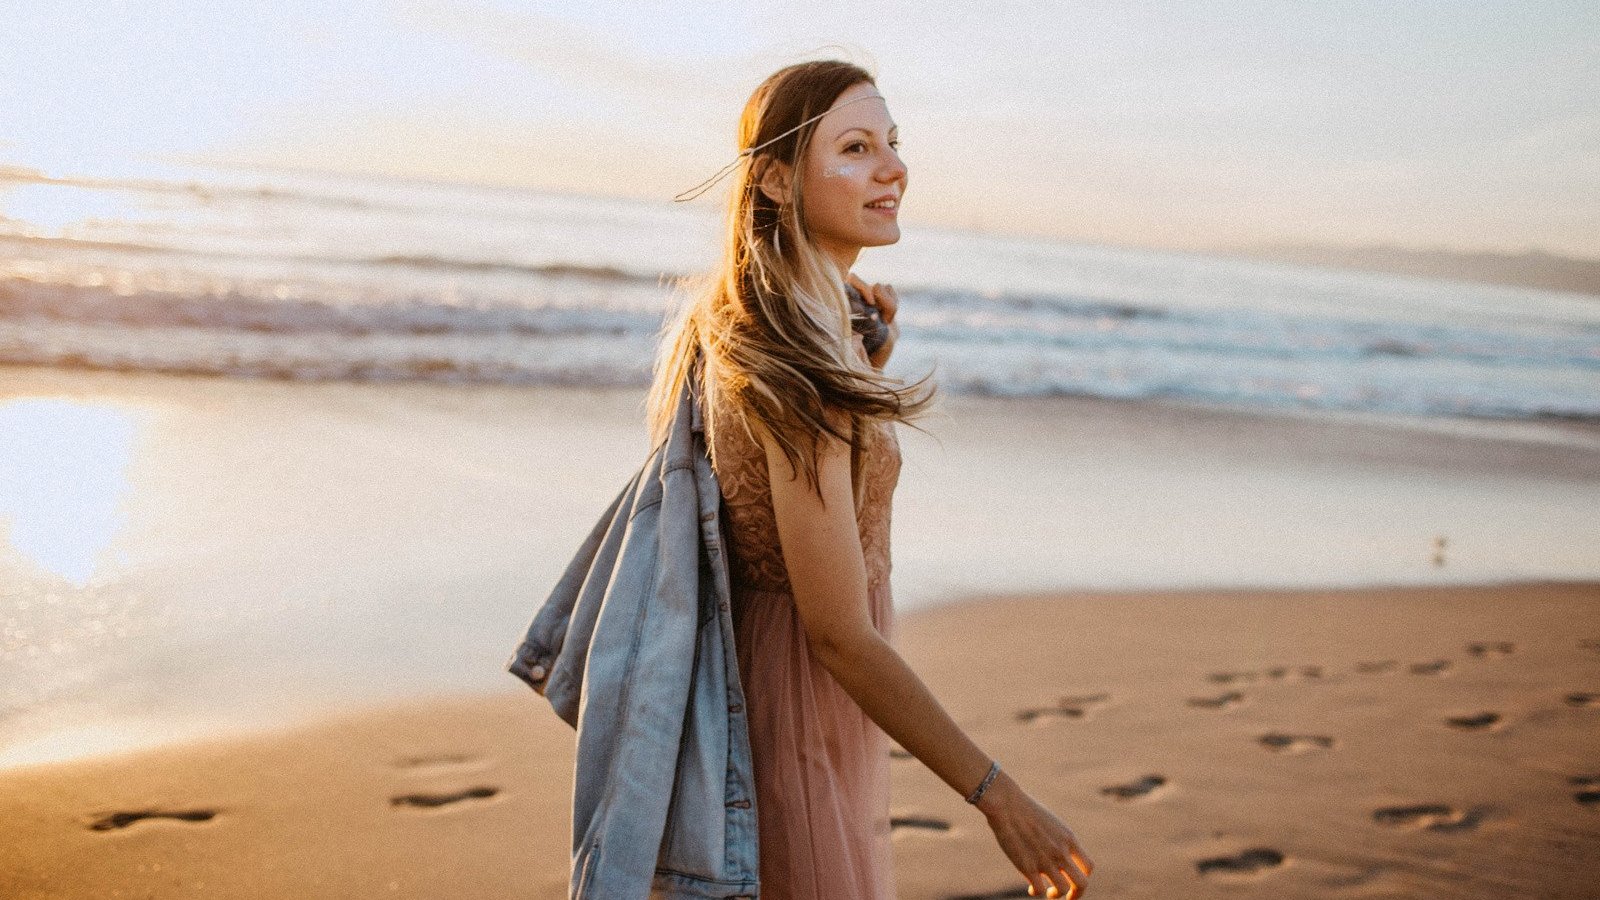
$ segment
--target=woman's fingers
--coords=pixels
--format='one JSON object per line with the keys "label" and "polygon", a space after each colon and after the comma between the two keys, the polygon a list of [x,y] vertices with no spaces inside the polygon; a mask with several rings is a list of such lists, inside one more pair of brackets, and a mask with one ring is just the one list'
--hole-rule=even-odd
{"label": "woman's fingers", "polygon": [[[1065,851],[1068,859],[1061,861],[1069,866],[1068,871],[1076,877],[1079,871],[1086,877],[1092,873],[1093,863],[1082,849],[1073,833],[1068,829],[1063,842]],[[1077,867],[1075,870],[1069,867]]]}
{"label": "woman's fingers", "polygon": [[1084,890],[1085,876],[1067,868],[1058,868],[1055,880],[1062,892],[1059,896],[1067,900],[1075,900],[1082,896]]}
{"label": "woman's fingers", "polygon": [[1001,847],[1028,884],[1028,896],[1061,900],[1079,900],[1085,896],[1093,864],[1079,845],[1074,834],[1050,811],[1025,795],[1021,795],[1021,801],[1015,808],[1003,805],[992,811],[986,811]]}
{"label": "woman's fingers", "polygon": [[1082,877],[1069,872],[1067,869],[1058,867],[1053,872],[1039,873],[1045,881],[1047,897],[1076,900],[1077,896],[1081,893],[1081,887],[1078,883]]}
{"label": "woman's fingers", "polygon": [[873,289],[875,297],[874,303],[878,306],[881,316],[885,322],[893,322],[898,306],[898,298],[892,286],[887,284],[873,284]]}
{"label": "woman's fingers", "polygon": [[1082,871],[1085,876],[1092,874],[1093,866],[1092,862],[1075,843],[1071,847],[1070,853],[1073,863]]}
{"label": "woman's fingers", "polygon": [[1051,888],[1056,892],[1049,895],[1064,900],[1076,900],[1083,895],[1093,864],[1083,852],[1069,832],[1062,847],[1060,842],[1051,854],[1053,870],[1042,874],[1047,876],[1052,883]]}
{"label": "woman's fingers", "polygon": [[1036,871],[1028,874],[1029,890],[1030,896],[1060,898],[1060,894],[1056,892],[1055,886],[1044,872]]}
{"label": "woman's fingers", "polygon": [[1087,874],[1074,870],[1074,863],[1069,863],[1057,856],[1058,863],[1051,863],[1041,859],[1039,863],[1040,870],[1027,875],[1030,896],[1053,898],[1057,900],[1076,900],[1083,895],[1087,880]]}
{"label": "woman's fingers", "polygon": [[1047,878],[1042,872],[1029,881],[1029,896],[1045,897],[1054,900],[1078,900],[1082,895],[1083,888],[1071,879],[1061,874]]}
{"label": "woman's fingers", "polygon": [[885,323],[893,323],[898,306],[898,297],[893,287],[887,284],[877,283],[869,285],[853,272],[847,274],[847,283],[854,287],[860,292],[867,303],[878,308],[880,316]]}

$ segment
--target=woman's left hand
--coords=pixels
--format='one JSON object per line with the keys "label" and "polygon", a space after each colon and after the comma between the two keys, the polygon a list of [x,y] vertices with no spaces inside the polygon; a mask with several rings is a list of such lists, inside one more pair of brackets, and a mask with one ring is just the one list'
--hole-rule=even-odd
{"label": "woman's left hand", "polygon": [[887,340],[868,357],[872,365],[881,370],[889,358],[898,337],[899,329],[894,321],[898,306],[898,298],[892,285],[877,283],[869,285],[852,272],[848,276],[849,283],[859,291],[867,303],[876,307],[888,331]]}

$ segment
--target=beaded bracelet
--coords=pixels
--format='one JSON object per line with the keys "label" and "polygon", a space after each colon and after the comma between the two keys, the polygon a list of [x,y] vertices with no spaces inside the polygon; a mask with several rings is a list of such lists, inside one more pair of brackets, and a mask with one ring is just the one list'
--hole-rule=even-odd
{"label": "beaded bracelet", "polygon": [[977,804],[1000,771],[1000,765],[997,761],[993,761],[988,773],[973,793],[966,798],[967,802],[973,804]]}

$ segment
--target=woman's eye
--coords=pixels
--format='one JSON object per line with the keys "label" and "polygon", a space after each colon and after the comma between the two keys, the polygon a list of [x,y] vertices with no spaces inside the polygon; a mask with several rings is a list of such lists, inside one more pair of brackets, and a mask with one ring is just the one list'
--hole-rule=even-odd
{"label": "woman's eye", "polygon": [[889,141],[889,146],[895,150],[898,151],[901,145],[901,143],[898,139]]}
{"label": "woman's eye", "polygon": [[865,143],[857,141],[850,144],[845,148],[847,152],[853,151],[857,148],[865,149]]}

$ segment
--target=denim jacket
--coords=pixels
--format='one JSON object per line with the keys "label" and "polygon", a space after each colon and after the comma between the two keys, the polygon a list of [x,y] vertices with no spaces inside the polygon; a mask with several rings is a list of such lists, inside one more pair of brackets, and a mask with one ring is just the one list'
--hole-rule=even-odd
{"label": "denim jacket", "polygon": [[731,591],[721,523],[721,492],[707,456],[697,372],[686,379],[670,431],[597,522],[528,629],[506,668],[538,691],[577,732],[569,899],[621,900],[758,897],[757,815],[751,754],[731,616]]}

